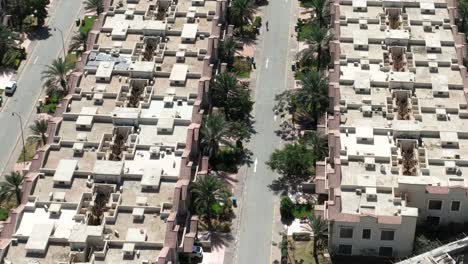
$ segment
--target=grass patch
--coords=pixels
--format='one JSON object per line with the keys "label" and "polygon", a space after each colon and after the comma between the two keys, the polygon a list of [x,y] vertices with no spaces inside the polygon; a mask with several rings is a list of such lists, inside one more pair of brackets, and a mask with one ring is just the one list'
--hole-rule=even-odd
{"label": "grass patch", "polygon": [[[27,161],[31,161],[35,155],[38,147],[38,141],[31,140],[27,139],[25,143],[26,144],[24,148],[21,152],[20,156],[18,158],[17,162],[22,162],[25,160]],[[24,159],[24,157],[26,154],[26,158]],[[0,214],[1,216],[1,212]]]}
{"label": "grass patch", "polygon": [[311,23],[303,22],[299,20],[297,23],[298,39],[300,41],[304,41],[311,35],[312,29],[312,25]]}
{"label": "grass patch", "polygon": [[9,215],[9,210],[3,207],[0,207],[0,221],[3,221],[7,219]]}
{"label": "grass patch", "polygon": [[250,60],[244,57],[235,57],[233,65],[232,71],[236,73],[236,75],[240,78],[249,78],[252,69],[252,65]]}
{"label": "grass patch", "polygon": [[73,66],[74,69],[78,58],[78,54],[77,56],[76,52],[70,52],[72,53],[68,53],[66,59],[67,63]]}
{"label": "grass patch", "polygon": [[[292,239],[290,239],[291,243],[293,243],[293,247],[288,247],[288,256],[289,254],[288,264],[293,264],[297,263],[306,264],[316,264],[316,263],[313,256],[313,241],[295,241]],[[319,259],[319,263],[327,263],[326,259],[319,253],[318,258]]]}
{"label": "grass patch", "polygon": [[312,209],[312,205],[310,204],[296,204],[292,212],[294,218],[308,217],[310,214],[311,216]]}
{"label": "grass patch", "polygon": [[79,31],[82,32],[88,33],[92,28],[94,21],[98,18],[95,16],[86,16],[82,21],[80,26]]}

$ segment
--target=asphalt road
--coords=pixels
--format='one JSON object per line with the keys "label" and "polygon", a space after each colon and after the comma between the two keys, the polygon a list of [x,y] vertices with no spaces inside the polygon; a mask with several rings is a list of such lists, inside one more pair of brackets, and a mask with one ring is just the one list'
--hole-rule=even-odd
{"label": "asphalt road", "polygon": [[[8,101],[0,114],[0,174],[3,172],[8,173],[10,161],[10,158],[18,141],[21,147],[21,129],[19,118],[11,115],[11,112],[16,112],[22,117],[25,133],[29,130],[26,123],[30,116],[32,111],[35,111],[35,104],[41,93],[42,89],[41,73],[47,64],[48,66],[56,57],[62,56],[62,39],[59,31],[53,31],[54,27],[62,30],[65,39],[67,39],[70,30],[74,25],[82,4],[82,0],[56,0],[56,6],[53,10],[48,24],[50,29],[47,37],[43,39],[38,39],[35,46],[28,56],[25,67],[18,78],[18,89],[12,98]],[[12,157],[13,160],[18,157]]]}
{"label": "asphalt road", "polygon": [[257,46],[260,51],[256,59],[257,65],[257,75],[255,95],[255,108],[253,112],[256,121],[255,125],[256,133],[252,138],[251,147],[254,163],[247,171],[242,201],[244,203],[240,221],[239,241],[238,250],[235,262],[239,264],[254,263],[258,264],[271,263],[270,255],[272,246],[273,219],[275,196],[267,186],[277,177],[265,164],[271,154],[280,144],[280,139],[273,133],[278,127],[279,119],[274,118],[273,108],[275,104],[274,96],[286,89],[288,77],[287,73],[290,69],[290,62],[288,58],[291,16],[291,0],[271,0],[265,10],[264,22],[269,21],[269,31],[263,33],[263,45]]}

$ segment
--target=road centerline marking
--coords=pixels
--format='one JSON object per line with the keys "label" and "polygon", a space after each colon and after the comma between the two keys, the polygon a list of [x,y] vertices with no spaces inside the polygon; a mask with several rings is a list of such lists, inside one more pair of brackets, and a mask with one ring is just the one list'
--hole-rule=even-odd
{"label": "road centerline marking", "polygon": [[257,157],[254,162],[254,173],[256,173],[257,169],[258,161]]}

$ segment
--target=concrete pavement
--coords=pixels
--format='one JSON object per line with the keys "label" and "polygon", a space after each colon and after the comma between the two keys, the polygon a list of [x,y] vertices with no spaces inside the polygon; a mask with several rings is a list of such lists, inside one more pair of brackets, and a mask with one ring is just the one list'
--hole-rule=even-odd
{"label": "concrete pavement", "polygon": [[255,84],[255,104],[253,114],[256,121],[255,126],[256,133],[252,138],[250,146],[254,163],[251,167],[247,168],[242,197],[242,209],[240,213],[240,229],[238,233],[238,239],[237,252],[232,262],[237,264],[252,263],[272,263],[271,255],[272,241],[276,239],[273,224],[273,220],[276,214],[274,208],[278,199],[268,187],[277,176],[265,164],[269,159],[271,153],[280,146],[280,139],[273,133],[278,127],[280,120],[275,118],[272,110],[275,104],[275,95],[281,93],[290,85],[289,76],[291,61],[289,46],[294,20],[292,14],[292,0],[270,0],[269,5],[265,8],[263,22],[269,21],[269,32],[263,27],[263,40],[257,48],[257,53],[255,58],[257,62],[257,78]]}
{"label": "concrete pavement", "polygon": [[[38,40],[31,53],[29,53],[28,58],[22,71],[18,78],[18,88],[14,96],[8,100],[0,115],[0,174],[8,173],[11,168],[11,159],[18,158],[13,153],[21,135],[21,128],[18,117],[11,116],[10,112],[17,112],[22,118],[25,132],[28,130],[27,125],[28,121],[35,110],[35,104],[42,91],[41,73],[45,68],[45,66],[50,64],[52,60],[62,55],[62,40],[59,31],[49,30],[50,36],[42,40]],[[80,12],[82,1],[74,0],[57,0],[54,4],[56,5],[48,23],[50,29],[57,27],[63,31],[65,40],[69,37],[70,29],[74,27],[75,20]]]}

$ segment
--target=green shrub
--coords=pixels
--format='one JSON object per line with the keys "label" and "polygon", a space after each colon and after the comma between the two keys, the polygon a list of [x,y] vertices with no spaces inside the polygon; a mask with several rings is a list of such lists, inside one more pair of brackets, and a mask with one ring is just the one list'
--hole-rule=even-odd
{"label": "green shrub", "polygon": [[7,208],[1,207],[0,208],[0,221],[3,221],[7,219],[9,215],[9,210]]}
{"label": "green shrub", "polygon": [[52,104],[47,104],[42,107],[42,112],[48,113],[50,114],[55,113],[57,105],[58,104],[50,103]]}
{"label": "green shrub", "polygon": [[294,204],[292,200],[288,197],[287,196],[283,196],[281,199],[280,208],[281,219],[284,221],[288,221],[293,219]]}
{"label": "green shrub", "polygon": [[281,255],[281,263],[287,264],[288,254],[288,239],[286,235],[283,235],[282,238],[281,245],[280,243]]}
{"label": "green shrub", "polygon": [[242,57],[236,57],[233,64],[233,71],[241,78],[248,78],[252,69],[252,65],[250,61]]}
{"label": "green shrub", "polygon": [[237,166],[240,156],[238,152],[237,152],[235,148],[227,147],[222,147],[216,155],[216,157],[211,157],[211,162],[216,170],[229,172],[233,172],[233,173],[237,172]]}
{"label": "green shrub", "polygon": [[262,25],[262,18],[260,16],[256,16],[254,20],[253,25],[255,27],[261,27]]}
{"label": "green shrub", "polygon": [[299,241],[310,241],[311,239],[311,234],[306,232],[294,232],[292,236],[294,240]]}

